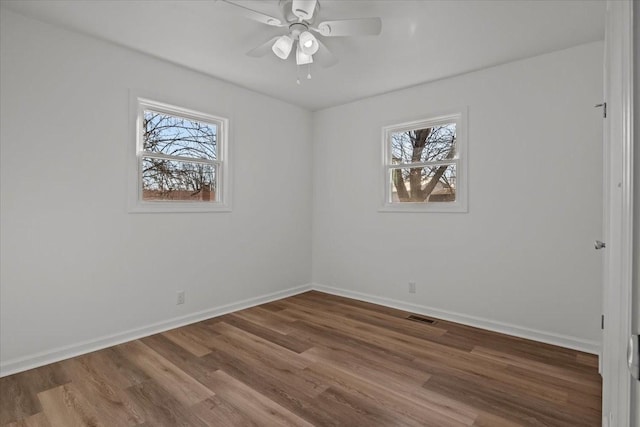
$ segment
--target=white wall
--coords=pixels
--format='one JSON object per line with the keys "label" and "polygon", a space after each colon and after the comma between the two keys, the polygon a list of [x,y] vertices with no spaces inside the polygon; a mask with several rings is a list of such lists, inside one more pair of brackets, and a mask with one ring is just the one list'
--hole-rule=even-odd
{"label": "white wall", "polygon": [[[343,293],[398,305],[411,302],[429,312],[481,325],[585,349],[596,352],[600,341],[601,283],[601,254],[593,249],[593,240],[601,236],[602,218],[602,112],[592,107],[602,100],[603,43],[597,42],[323,110],[314,114],[314,161],[313,282]],[[379,213],[380,194],[381,126],[430,116],[460,106],[469,107],[469,213]],[[417,281],[417,294],[408,294],[408,281]]]}
{"label": "white wall", "polygon": [[[88,347],[76,344],[122,332],[306,284],[310,282],[311,190],[311,112],[123,48],[37,22],[3,9],[0,28],[1,170],[0,358],[5,372]],[[129,87],[155,93],[165,101],[230,118],[233,159],[233,213],[197,214],[127,214],[126,149],[132,137],[128,121]],[[175,304],[177,290],[186,290],[186,305]],[[283,158],[298,160],[284,167],[278,166]]]}

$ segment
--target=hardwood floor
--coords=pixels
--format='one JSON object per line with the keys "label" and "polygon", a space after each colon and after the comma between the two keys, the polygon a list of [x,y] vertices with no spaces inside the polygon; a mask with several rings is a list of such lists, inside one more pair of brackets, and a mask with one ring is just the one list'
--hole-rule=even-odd
{"label": "hardwood floor", "polygon": [[0,426],[241,426],[248,425],[271,426],[491,426],[600,426],[601,385],[596,356],[438,320],[434,325],[405,319],[410,313],[317,292],[308,293],[230,314],[0,379]]}

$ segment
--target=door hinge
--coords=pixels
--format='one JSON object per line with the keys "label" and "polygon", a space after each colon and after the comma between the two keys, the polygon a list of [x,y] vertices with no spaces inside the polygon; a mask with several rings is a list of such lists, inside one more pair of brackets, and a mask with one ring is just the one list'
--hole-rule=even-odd
{"label": "door hinge", "polygon": [[607,103],[605,102],[598,104],[594,106],[595,108],[602,107],[603,109],[603,118],[606,118],[607,116]]}
{"label": "door hinge", "polygon": [[601,317],[601,329],[604,330],[605,318],[604,314],[602,314]]}

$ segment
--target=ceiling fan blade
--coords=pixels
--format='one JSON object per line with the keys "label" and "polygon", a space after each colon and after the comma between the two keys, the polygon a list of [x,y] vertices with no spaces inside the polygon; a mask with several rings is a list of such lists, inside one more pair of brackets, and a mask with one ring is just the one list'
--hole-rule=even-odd
{"label": "ceiling fan blade", "polygon": [[313,61],[319,65],[324,68],[328,68],[336,64],[337,64],[338,60],[324,44],[319,40],[317,40],[319,45],[319,49],[313,56]]}
{"label": "ceiling fan blade", "polygon": [[274,17],[255,10],[249,8],[245,6],[230,0],[221,0],[226,3],[245,10],[248,18],[258,22],[264,23],[264,24],[276,27],[283,27],[285,26],[280,19]]}
{"label": "ceiling fan blade", "polygon": [[326,21],[319,24],[315,30],[324,36],[347,36],[370,35],[380,35],[382,28],[382,22],[380,18],[364,18],[362,19],[336,20],[332,21]]}
{"label": "ceiling fan blade", "polygon": [[292,13],[299,18],[303,20],[310,21],[313,17],[317,4],[317,0],[292,0]]}
{"label": "ceiling fan blade", "polygon": [[272,51],[272,47],[275,42],[280,36],[275,36],[264,43],[253,49],[247,52],[246,55],[252,57],[260,57],[264,56]]}

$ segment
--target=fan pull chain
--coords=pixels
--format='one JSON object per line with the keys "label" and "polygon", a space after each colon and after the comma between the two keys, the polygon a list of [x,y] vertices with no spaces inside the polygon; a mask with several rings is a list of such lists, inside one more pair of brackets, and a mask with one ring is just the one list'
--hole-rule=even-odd
{"label": "fan pull chain", "polygon": [[307,79],[311,79],[311,64],[308,64],[308,70]]}
{"label": "fan pull chain", "polygon": [[297,85],[301,85],[300,76],[299,78],[300,72],[300,66],[298,65],[296,65],[297,73],[296,72],[297,76],[297,77],[296,81]]}

